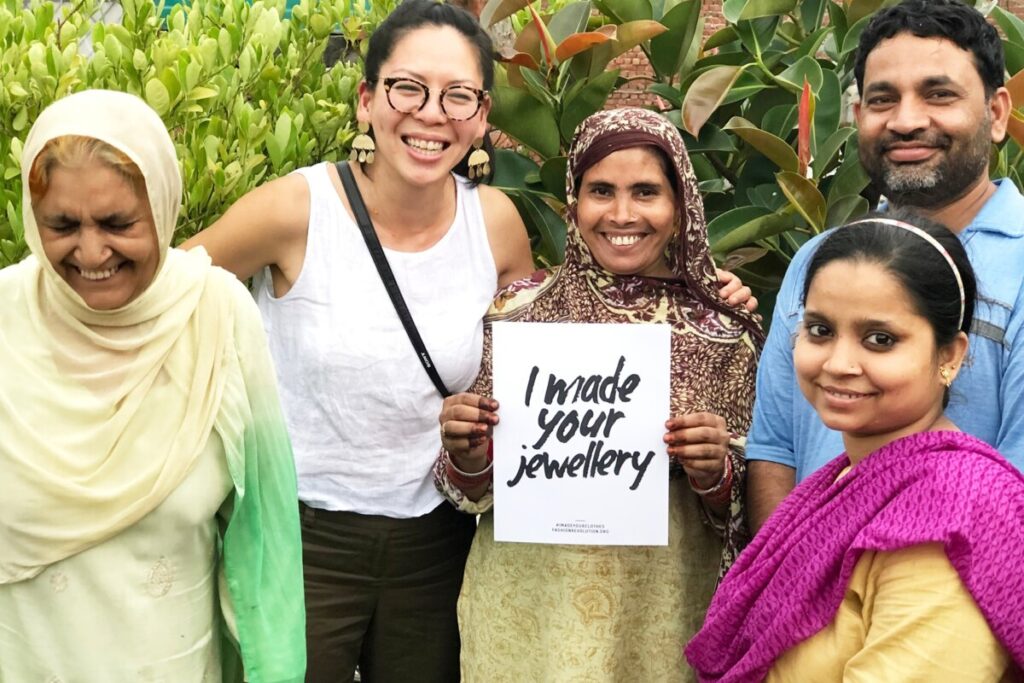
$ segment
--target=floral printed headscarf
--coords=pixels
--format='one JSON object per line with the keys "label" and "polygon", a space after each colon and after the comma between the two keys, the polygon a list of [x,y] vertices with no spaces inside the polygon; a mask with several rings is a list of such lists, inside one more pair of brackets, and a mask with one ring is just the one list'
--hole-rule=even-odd
{"label": "floral printed headscarf", "polygon": [[[722,572],[731,564],[746,541],[743,507],[745,467],[740,436],[748,430],[752,414],[757,359],[764,336],[752,315],[742,309],[728,306],[719,295],[697,183],[680,134],[664,117],[645,109],[627,108],[596,113],[579,125],[569,156],[567,176],[568,232],[564,264],[510,285],[497,295],[486,321],[614,323],[660,323],[672,326],[671,365],[671,414],[710,412],[722,416],[736,437],[731,455],[734,477],[729,518],[725,521]],[[576,219],[578,200],[576,184],[588,168],[614,151],[648,144],[664,151],[669,158],[676,178],[680,230],[667,244],[667,262],[675,277],[665,278],[613,274],[598,264],[581,236]],[[490,330],[486,326],[482,370],[470,392],[492,396]],[[682,467],[673,463],[672,477],[682,476]]]}

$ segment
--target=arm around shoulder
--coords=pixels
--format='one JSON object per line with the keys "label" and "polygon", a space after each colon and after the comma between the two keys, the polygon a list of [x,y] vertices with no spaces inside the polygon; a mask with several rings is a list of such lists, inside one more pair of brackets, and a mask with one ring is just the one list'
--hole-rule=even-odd
{"label": "arm around shoulder", "polygon": [[236,201],[220,219],[182,244],[185,249],[203,245],[215,264],[232,272],[240,279],[248,279],[265,266],[277,266],[289,282],[293,282],[301,266],[305,250],[310,210],[310,193],[307,181],[298,174],[291,174],[268,182],[252,190]]}
{"label": "arm around shoulder", "polygon": [[535,270],[530,245],[525,226],[515,206],[509,198],[501,191],[485,185],[479,185],[478,189],[489,241],[497,270],[499,289],[517,280],[527,277]]}

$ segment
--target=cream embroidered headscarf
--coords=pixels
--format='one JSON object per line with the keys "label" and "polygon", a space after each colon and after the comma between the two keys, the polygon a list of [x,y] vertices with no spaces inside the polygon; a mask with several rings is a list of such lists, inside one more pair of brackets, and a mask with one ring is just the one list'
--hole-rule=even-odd
{"label": "cream embroidered headscarf", "polygon": [[[174,146],[159,116],[136,96],[108,91],[86,91],[64,98],[47,108],[32,127],[24,147],[22,170],[25,236],[33,256],[0,272],[0,567],[0,585],[33,577],[48,565],[107,540],[157,507],[184,480],[212,433],[226,385],[225,350],[231,339],[231,299],[209,285],[216,276],[204,251],[185,252],[169,249],[181,201],[181,181]],[[155,279],[142,294],[119,310],[91,310],[45,259],[32,207],[28,178],[34,160],[48,141],[69,134],[101,139],[127,154],[144,174],[161,253]],[[222,435],[228,442],[242,439],[240,433]]]}

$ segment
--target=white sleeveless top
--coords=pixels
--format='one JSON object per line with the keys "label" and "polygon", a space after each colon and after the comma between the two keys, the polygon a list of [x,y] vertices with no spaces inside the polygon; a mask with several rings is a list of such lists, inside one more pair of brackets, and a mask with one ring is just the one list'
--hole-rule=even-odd
{"label": "white sleeveless top", "polygon": [[[389,298],[359,230],[332,185],[326,163],[297,170],[309,183],[311,199],[306,255],[300,274],[287,294],[276,299],[269,268],[256,276],[253,285],[276,367],[283,407],[295,453],[300,500],[314,508],[407,518],[426,514],[442,502],[429,474],[440,448],[438,415],[443,401],[420,363]],[[487,236],[477,190],[456,175],[457,209],[453,225],[435,245],[419,253],[383,249],[421,336],[447,388],[454,393],[467,389],[478,374],[482,351],[482,321],[497,287],[497,273]]]}

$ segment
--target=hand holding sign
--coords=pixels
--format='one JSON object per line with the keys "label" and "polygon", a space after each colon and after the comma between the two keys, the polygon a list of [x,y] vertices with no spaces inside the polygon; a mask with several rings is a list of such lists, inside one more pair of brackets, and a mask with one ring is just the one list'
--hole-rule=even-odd
{"label": "hand holding sign", "polygon": [[728,456],[731,433],[727,430],[725,420],[717,415],[707,412],[681,415],[672,418],[666,422],[667,433],[663,439],[669,445],[668,454],[681,464],[686,472],[700,488],[710,488],[720,481],[725,469],[725,461]]}
{"label": "hand holding sign", "polygon": [[557,323],[495,323],[492,329],[494,344],[494,392],[503,405],[501,424],[494,432],[495,539],[501,541],[622,545],[666,545],[668,533],[668,462],[664,418],[668,415],[670,328],[662,325],[573,324]]}
{"label": "hand holding sign", "polygon": [[466,392],[447,397],[444,401],[439,420],[441,428],[442,444],[453,459],[453,463],[460,469],[471,473],[483,470],[487,464],[487,453],[494,425],[498,425],[499,419],[497,414],[498,402],[492,399]]}

